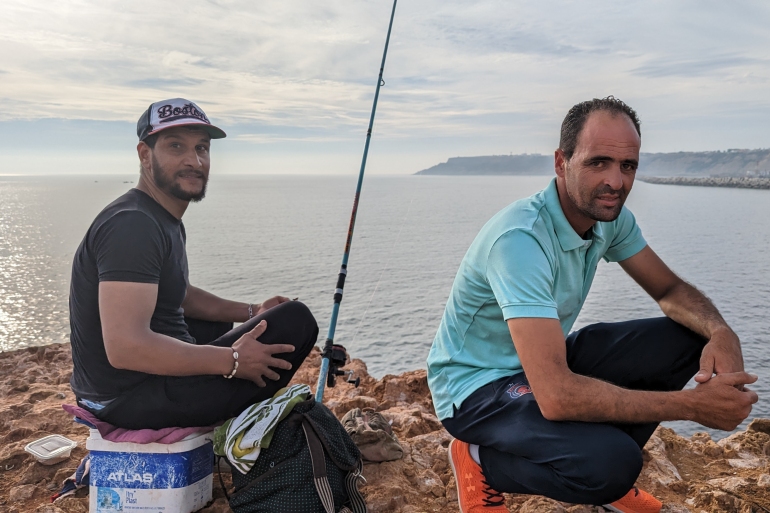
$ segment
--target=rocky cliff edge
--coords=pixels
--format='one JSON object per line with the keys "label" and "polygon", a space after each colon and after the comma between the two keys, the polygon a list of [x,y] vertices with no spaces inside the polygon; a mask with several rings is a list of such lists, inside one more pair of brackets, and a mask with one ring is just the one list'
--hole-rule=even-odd
{"label": "rocky cliff edge", "polygon": [[[70,345],[63,344],[22,350],[0,354],[0,511],[11,513],[87,513],[88,500],[84,490],[53,505],[48,501],[85,454],[86,428],[73,422],[59,405],[75,402],[68,383],[71,370]],[[458,512],[454,478],[447,462],[446,449],[451,438],[435,417],[424,370],[411,371],[397,376],[388,375],[378,380],[370,377],[362,360],[354,360],[346,367],[362,378],[359,389],[343,383],[326,391],[325,402],[339,418],[353,407],[373,407],[388,417],[404,449],[404,457],[398,461],[365,465],[364,472],[367,482],[362,488],[371,512]],[[663,501],[666,512],[770,512],[770,419],[755,419],[746,430],[716,442],[703,432],[686,439],[667,428],[659,428],[644,450],[645,465],[637,484]],[[53,433],[65,435],[79,443],[69,460],[52,466],[44,466],[34,461],[22,448],[31,441]],[[536,496],[507,495],[509,511],[527,513],[600,513],[602,508],[560,503]],[[299,370],[294,381],[315,385],[320,359],[317,348]],[[218,483],[214,481],[215,502],[202,511],[210,513],[230,512]]]}

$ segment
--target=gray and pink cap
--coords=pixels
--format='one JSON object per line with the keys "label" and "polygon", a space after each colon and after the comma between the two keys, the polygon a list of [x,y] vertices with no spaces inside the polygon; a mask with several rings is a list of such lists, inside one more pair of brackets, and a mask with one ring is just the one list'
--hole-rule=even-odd
{"label": "gray and pink cap", "polygon": [[152,103],[139,119],[137,125],[137,134],[140,141],[162,130],[173,127],[184,126],[198,127],[208,132],[213,140],[227,137],[225,132],[211,123],[206,115],[194,102],[181,98],[175,98]]}

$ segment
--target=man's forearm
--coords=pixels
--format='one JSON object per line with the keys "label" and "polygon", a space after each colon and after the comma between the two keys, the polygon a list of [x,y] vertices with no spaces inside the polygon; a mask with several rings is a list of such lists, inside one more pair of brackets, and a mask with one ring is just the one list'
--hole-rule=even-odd
{"label": "man's forearm", "polygon": [[231,348],[205,345],[197,346],[152,331],[148,329],[136,334],[127,334],[105,345],[110,364],[117,368],[143,372],[157,375],[178,376],[229,374],[233,366],[233,357]]}
{"label": "man's forearm", "polygon": [[[723,345],[734,344],[729,338],[719,334],[706,345],[701,360],[701,367],[708,375],[695,388],[679,391],[650,391],[630,390],[590,377],[573,372],[567,362],[566,346],[560,323],[555,319],[533,318],[515,318],[508,321],[511,336],[541,412],[546,419],[553,421],[569,421],[635,423],[657,422],[671,420],[691,420],[712,427],[731,430],[749,414],[757,395],[742,386],[756,381],[756,377],[743,372],[739,351],[722,349]],[[704,364],[714,360],[717,375],[712,378],[708,371],[711,367]]]}
{"label": "man's forearm", "polygon": [[[691,389],[667,392],[627,390],[611,384],[581,375],[571,374],[562,377],[558,382],[560,386],[550,388],[549,393],[555,394],[542,403],[534,390],[543,414],[548,420],[623,423],[643,423],[676,420],[691,420],[708,427],[730,431],[747,418],[758,395],[742,386],[756,382],[757,377],[743,372],[735,372],[719,375]],[[543,408],[543,404],[549,404],[550,412]]]}
{"label": "man's forearm", "polygon": [[716,331],[724,329],[731,330],[718,310],[707,296],[685,281],[681,281],[661,298],[658,302],[661,309],[666,316],[708,339],[710,339]]}
{"label": "man's forearm", "polygon": [[[544,416],[550,420],[565,421],[637,423],[656,422],[676,420],[692,420],[694,416],[694,406],[690,391],[680,391],[666,392],[630,390],[593,378],[571,373],[569,378],[561,380],[562,385],[551,390],[557,396],[543,401],[535,394]],[[551,405],[551,410],[543,409],[543,404]]]}
{"label": "man's forearm", "polygon": [[249,304],[241,302],[232,301],[221,298],[211,293],[197,287],[190,285],[188,288],[186,297],[182,305],[186,316],[207,321],[234,322],[245,322],[249,317]]}

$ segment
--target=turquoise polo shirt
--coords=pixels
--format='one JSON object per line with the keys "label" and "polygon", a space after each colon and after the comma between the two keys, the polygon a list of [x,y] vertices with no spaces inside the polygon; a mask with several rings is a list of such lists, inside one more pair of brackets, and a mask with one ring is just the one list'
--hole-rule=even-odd
{"label": "turquoise polo shirt", "polygon": [[459,268],[437,333],[427,359],[428,382],[439,419],[450,418],[470,394],[488,383],[523,370],[505,320],[513,318],[549,318],[559,320],[565,336],[570,332],[590,289],[599,260],[622,261],[641,251],[646,243],[632,213],[624,207],[615,222],[596,222],[590,233],[591,239],[583,239],[574,231],[562,211],[554,178],[545,190],[509,205],[487,222],[469,248]]}

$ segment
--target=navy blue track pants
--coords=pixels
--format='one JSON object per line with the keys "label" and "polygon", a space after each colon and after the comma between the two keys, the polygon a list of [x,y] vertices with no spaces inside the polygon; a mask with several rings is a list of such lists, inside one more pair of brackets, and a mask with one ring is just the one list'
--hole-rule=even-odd
{"label": "navy blue track pants", "polygon": [[[624,496],[633,486],[642,468],[642,449],[658,424],[610,424],[567,421],[561,422],[549,421],[543,417],[531,391],[525,374],[521,372],[485,385],[469,396],[451,418],[442,420],[450,435],[460,440],[478,445],[483,473],[490,485],[500,492],[541,495],[564,502],[600,505],[612,502]],[[590,325],[569,335],[566,340],[568,365],[573,372],[603,380],[628,389],[656,391],[681,390],[698,370],[700,356],[706,340],[667,317],[620,322]]]}

